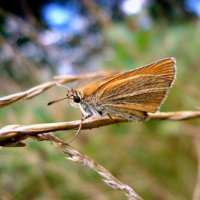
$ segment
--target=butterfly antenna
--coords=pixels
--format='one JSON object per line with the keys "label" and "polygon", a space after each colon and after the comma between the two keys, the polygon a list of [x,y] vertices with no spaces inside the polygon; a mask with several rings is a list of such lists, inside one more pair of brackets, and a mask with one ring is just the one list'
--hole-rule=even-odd
{"label": "butterfly antenna", "polygon": [[[68,98],[69,97],[65,97],[65,98],[60,99],[49,102],[47,105],[51,105],[58,102]],[[53,83],[57,86],[64,87],[70,90],[71,88],[68,87],[60,84],[58,83]]]}
{"label": "butterfly antenna", "polygon": [[47,104],[48,106],[63,100],[66,99],[70,98],[67,96],[67,97],[60,99],[52,101]]}

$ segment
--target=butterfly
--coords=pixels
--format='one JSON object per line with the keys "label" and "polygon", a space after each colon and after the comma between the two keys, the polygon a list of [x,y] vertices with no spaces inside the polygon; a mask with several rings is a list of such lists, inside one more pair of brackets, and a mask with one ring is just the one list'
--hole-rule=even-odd
{"label": "butterfly", "polygon": [[135,121],[139,122],[147,120],[149,119],[148,112],[153,113],[157,111],[166,98],[168,93],[174,82],[176,77],[176,60],[173,58],[164,58],[166,59],[159,60],[148,65],[132,70],[109,76],[92,83],[80,88],[74,89],[69,89],[65,98],[49,102],[48,105],[52,104],[65,99],[75,108],[80,108],[83,116],[77,133],[74,137],[70,142],[78,135],[81,129],[83,121],[88,118],[93,117],[98,118],[102,116],[107,115],[112,119],[111,114],[124,118],[130,121]]}

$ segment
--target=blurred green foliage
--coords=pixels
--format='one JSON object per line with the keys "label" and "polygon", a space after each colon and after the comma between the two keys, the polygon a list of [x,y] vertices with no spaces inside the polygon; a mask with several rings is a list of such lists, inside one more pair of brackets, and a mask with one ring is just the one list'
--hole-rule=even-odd
{"label": "blurred green foliage", "polygon": [[[130,186],[144,199],[167,200],[185,200],[192,199],[197,176],[197,157],[193,140],[199,141],[198,137],[194,135],[193,131],[187,128],[192,125],[195,130],[199,130],[199,119],[185,121],[152,121],[141,123],[123,123],[118,128],[114,125],[91,130],[82,131],[80,135],[72,144],[81,151],[95,160],[103,166],[122,182]],[[105,57],[102,56],[99,68],[120,71],[136,68],[166,57],[175,57],[177,61],[177,82],[183,84],[183,89],[176,85],[172,88],[166,101],[160,109],[162,111],[172,111],[193,110],[199,105],[200,67],[199,69],[200,57],[199,21],[193,21],[170,26],[164,23],[155,24],[148,30],[142,30],[137,27],[135,17],[129,17],[128,21],[113,23],[109,28],[102,31],[103,38],[106,44],[105,49]],[[60,150],[46,142],[38,142],[28,139],[26,148],[6,148],[0,149],[0,195],[2,189],[17,199],[23,200],[28,199],[66,199],[70,200],[101,199],[125,199],[124,194],[114,190],[103,183],[100,176],[87,167],[66,160]],[[22,124],[26,125],[33,124],[76,120],[81,118],[80,111],[70,107],[66,102],[61,102],[50,107],[46,107],[49,101],[65,96],[65,89],[54,87],[30,100],[17,102],[0,110],[1,127],[13,124]],[[1,79],[1,88],[0,95],[2,96],[28,89],[28,86],[13,81],[8,75]],[[67,141],[71,139],[76,131],[68,131],[55,133],[60,139]],[[40,76],[41,68],[36,68],[27,71],[30,78]]]}

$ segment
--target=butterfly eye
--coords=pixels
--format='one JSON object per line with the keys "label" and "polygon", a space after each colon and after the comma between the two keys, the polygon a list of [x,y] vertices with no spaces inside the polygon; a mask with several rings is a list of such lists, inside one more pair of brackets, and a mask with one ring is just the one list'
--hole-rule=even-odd
{"label": "butterfly eye", "polygon": [[74,97],[74,102],[76,103],[80,103],[81,101],[80,97],[77,95],[75,96]]}

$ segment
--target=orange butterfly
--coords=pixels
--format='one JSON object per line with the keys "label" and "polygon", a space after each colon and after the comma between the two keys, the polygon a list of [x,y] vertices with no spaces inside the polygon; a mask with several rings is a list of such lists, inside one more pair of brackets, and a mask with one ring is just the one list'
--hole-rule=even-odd
{"label": "orange butterfly", "polygon": [[50,105],[61,100],[66,99],[71,105],[75,107],[79,107],[83,115],[79,129],[77,133],[74,137],[70,142],[79,134],[83,121],[88,118],[93,116],[98,118],[104,115],[108,115],[112,120],[110,113],[127,119],[131,121],[143,121],[148,119],[148,111],[153,113],[158,110],[160,106],[166,98],[169,91],[173,84],[176,77],[176,62],[174,58],[166,58],[136,69],[124,72],[114,75],[107,77],[78,89],[70,89],[67,94],[67,97],[59,100],[54,101],[47,103]]}

